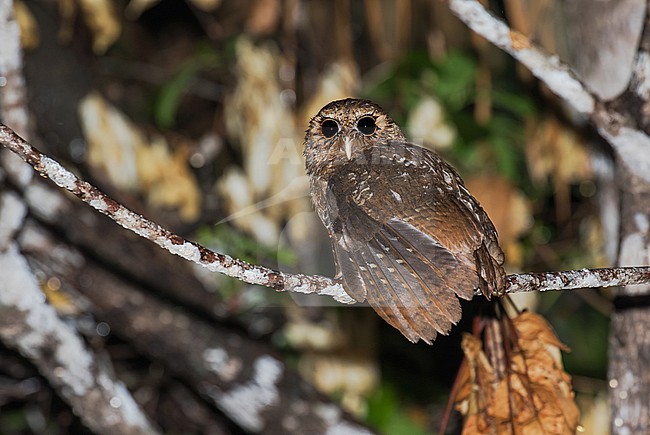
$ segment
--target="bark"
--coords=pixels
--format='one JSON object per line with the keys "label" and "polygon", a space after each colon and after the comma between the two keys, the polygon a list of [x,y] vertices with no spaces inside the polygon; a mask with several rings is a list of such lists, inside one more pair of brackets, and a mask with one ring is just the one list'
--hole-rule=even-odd
{"label": "bark", "polygon": [[[647,401],[650,396],[650,324],[650,307],[649,284],[625,286],[616,291],[615,308],[611,318],[609,345],[609,367],[608,372],[613,433],[627,434],[646,433],[650,432],[650,408]],[[619,265],[646,264],[650,261],[649,249],[650,245],[649,221],[650,213],[650,183],[625,168],[621,170],[623,186],[621,206],[621,243],[619,257]]]}
{"label": "bark", "polygon": [[[617,11],[606,14],[608,18],[619,22],[605,28],[618,28],[621,22],[639,23],[639,11],[644,11],[643,32],[631,65],[622,65],[623,75],[631,73],[626,91],[620,94],[620,82],[606,92],[607,97],[617,96],[614,100],[605,101],[592,95],[575,75],[554,56],[545,54],[523,35],[513,31],[485,10],[478,2],[471,0],[446,0],[452,11],[471,28],[521,62],[553,92],[564,100],[569,107],[588,118],[612,148],[616,157],[614,173],[618,175],[620,194],[620,238],[618,264],[624,266],[650,264],[650,137],[650,29],[647,5],[632,1],[603,3],[602,7],[613,7]],[[647,333],[650,322],[649,285],[628,285],[617,291],[616,310],[612,316],[609,344],[609,383],[613,433],[650,433],[650,413],[647,400],[650,395],[650,376],[647,369],[650,359],[650,338]],[[633,33],[630,37],[614,42],[622,34],[602,35],[613,44],[636,44],[639,28],[634,24],[625,30]],[[590,82],[602,76],[602,71],[595,71],[589,70]],[[590,21],[584,26],[593,26]],[[600,63],[601,68],[608,65]]]}
{"label": "bark", "polygon": [[[55,311],[45,300],[34,272],[28,265],[15,240],[23,225],[27,210],[24,199],[8,189],[9,183],[18,188],[25,188],[33,182],[33,171],[13,154],[0,153],[0,166],[6,175],[6,180],[0,177],[0,269],[2,276],[0,283],[0,338],[7,345],[17,350],[32,362],[88,427],[99,433],[150,434],[157,432],[132,397],[122,382],[114,378],[110,365],[100,363],[75,330],[58,317]],[[22,72],[22,53],[20,45],[18,24],[13,14],[13,2],[9,0],[0,0],[0,79],[4,81],[0,87],[0,120],[10,124],[24,136],[28,136],[28,116],[25,81]]]}

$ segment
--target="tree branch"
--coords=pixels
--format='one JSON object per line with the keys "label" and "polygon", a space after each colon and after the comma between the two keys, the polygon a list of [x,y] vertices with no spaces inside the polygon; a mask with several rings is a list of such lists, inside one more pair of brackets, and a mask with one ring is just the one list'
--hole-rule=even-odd
{"label": "tree branch", "polygon": [[600,135],[607,140],[627,167],[643,180],[650,183],[650,154],[643,150],[650,149],[650,139],[644,131],[640,130],[622,114],[593,95],[566,65],[561,62],[557,55],[550,55],[532,43],[529,38],[517,31],[509,28],[507,24],[493,15],[476,0],[444,0],[452,12],[472,30],[496,46],[509,54],[527,68],[554,93],[560,97],[572,108],[590,119],[597,128]]}
{"label": "tree branch", "polygon": [[586,288],[607,287],[641,284],[646,284],[650,282],[650,266],[641,266],[637,267],[623,267],[592,269],[587,269],[552,272],[519,274],[507,275],[506,294],[535,291],[566,290]]}
{"label": "tree branch", "polygon": [[[77,177],[54,160],[41,153],[5,125],[0,124],[0,144],[17,154],[33,167],[41,176],[51,179],[55,184],[69,191],[97,210],[122,226],[174,254],[205,267],[210,271],[218,272],[250,284],[256,284],[272,288],[278,291],[284,291],[331,296],[338,302],[349,304],[355,302],[343,289],[342,285],[333,279],[317,275],[289,274],[262,266],[254,265],[227,255],[215,252],[169,231],[118,203],[93,186]],[[605,287],[646,283],[650,283],[650,267],[621,267],[619,268],[589,269],[555,272],[509,275],[504,293],[513,293],[530,291],[563,290],[590,287]]]}
{"label": "tree branch", "polygon": [[0,285],[0,335],[4,341],[30,359],[75,411],[89,428],[97,433],[148,434],[158,433],[121,382],[115,380],[106,364],[100,364],[73,328],[58,317],[53,307],[45,302],[42,292],[25,259],[20,253],[16,244],[12,244],[0,254],[0,269],[3,275]]}
{"label": "tree branch", "polygon": [[250,284],[262,285],[280,291],[290,291],[307,294],[312,293],[331,296],[336,300],[343,303],[354,303],[353,299],[345,292],[340,284],[327,277],[296,274],[288,274],[261,266],[254,265],[227,255],[214,252],[196,243],[188,241],[180,236],[172,233],[113,200],[93,186],[77,177],[54,160],[42,154],[5,125],[0,124],[0,143],[17,154],[33,167],[40,175],[51,180],[60,187],[66,189],[100,212],[106,215],[125,228],[153,242],[172,253],[205,267],[210,271],[218,272]]}
{"label": "tree branch", "polygon": [[562,98],[578,112],[585,115],[591,115],[595,109],[597,100],[574,75],[568,66],[560,62],[557,55],[552,56],[533,44],[528,37],[517,31],[510,29],[506,23],[491,14],[482,4],[475,0],[445,0],[453,14],[455,15],[473,31],[510,55],[530,70],[532,74],[546,84],[550,90]]}

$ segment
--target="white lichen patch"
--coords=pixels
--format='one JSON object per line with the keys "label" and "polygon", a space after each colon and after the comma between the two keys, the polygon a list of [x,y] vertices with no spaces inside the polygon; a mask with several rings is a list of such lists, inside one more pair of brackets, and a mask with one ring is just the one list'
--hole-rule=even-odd
{"label": "white lichen patch", "polygon": [[282,376],[285,366],[278,360],[268,355],[260,356],[254,363],[252,378],[247,382],[235,387],[229,391],[219,394],[212,393],[213,398],[218,406],[222,408],[230,417],[247,430],[254,432],[261,432],[265,426],[265,421],[262,414],[267,407],[278,402],[279,398],[279,392],[276,384]]}
{"label": "white lichen patch", "polygon": [[224,349],[220,348],[209,348],[204,351],[203,357],[206,367],[211,371],[216,374],[225,382],[231,382],[241,371],[243,365],[241,359],[234,357],[230,357]]}
{"label": "white lichen patch", "polygon": [[338,302],[346,304],[352,304],[357,303],[355,299],[348,295],[340,284],[334,284],[322,288],[316,293],[319,295],[330,296]]}
{"label": "white lichen patch", "polygon": [[340,408],[332,404],[321,403],[314,405],[314,411],[325,423],[327,427],[326,434],[331,435],[362,435],[371,434],[372,432],[367,429],[343,420],[343,416]]}
{"label": "white lichen patch", "polygon": [[3,272],[3,278],[0,282],[0,305],[11,306],[25,313],[23,328],[17,331],[18,336],[12,337],[22,353],[32,358],[38,358],[45,347],[54,348],[54,358],[60,366],[56,372],[62,382],[78,395],[83,395],[92,384],[92,376],[90,369],[92,358],[80,339],[70,327],[58,318],[54,309],[45,303],[43,295],[25,259],[20,254],[16,245],[11,245],[4,253],[0,254],[0,268]]}
{"label": "white lichen patch", "polygon": [[314,405],[314,412],[329,426],[333,425],[339,422],[341,419],[342,412],[340,408],[331,404],[322,403]]}
{"label": "white lichen patch", "polygon": [[637,59],[634,66],[634,69],[632,86],[638,96],[645,100],[647,100],[650,95],[650,54],[644,50],[640,50],[637,54]]}
{"label": "white lichen patch", "polygon": [[255,268],[250,268],[252,269],[247,269],[243,271],[243,276],[245,281],[249,283],[258,284],[265,284],[268,280],[266,271]]}
{"label": "white lichen patch", "polygon": [[325,433],[328,435],[369,435],[374,433],[366,428],[352,424],[351,422],[342,421],[329,427]]}
{"label": "white lichen patch", "polygon": [[599,129],[599,133],[609,141],[614,147],[618,155],[624,163],[635,175],[646,182],[650,183],[650,154],[648,151],[650,148],[650,139],[644,132],[626,127],[621,127],[615,135],[609,133],[603,129]]}
{"label": "white lichen patch", "polygon": [[[650,260],[650,251],[645,242],[647,234],[641,232],[625,235],[621,243],[619,258],[619,264],[622,266],[638,266],[647,264]],[[630,285],[626,286],[626,292],[629,294],[646,294],[650,286],[650,285],[644,284],[640,284],[638,285]]]}
{"label": "white lichen patch", "polygon": [[108,210],[108,206],[106,202],[102,199],[93,199],[88,202],[90,206],[99,211],[104,211]]}
{"label": "white lichen patch", "polygon": [[41,165],[44,169],[48,177],[60,187],[64,188],[71,191],[76,187],[77,177],[54,160],[46,156],[41,156]]}
{"label": "white lichen patch", "polygon": [[200,253],[198,248],[194,244],[187,242],[178,245],[173,243],[169,240],[165,240],[163,247],[172,253],[193,262],[200,262]]}
{"label": "white lichen patch", "polygon": [[11,192],[4,192],[0,198],[0,250],[2,250],[12,239],[17,230],[21,227],[22,223],[27,211],[26,206],[16,194]]}
{"label": "white lichen patch", "polygon": [[648,218],[648,216],[642,213],[636,213],[634,216],[634,221],[638,229],[641,233],[647,234],[649,229],[650,225]]}
{"label": "white lichen patch", "polygon": [[155,433],[149,421],[131,394],[122,382],[113,380],[105,373],[100,373],[97,377],[97,383],[105,390],[104,395],[108,398],[110,407],[115,409],[115,423],[123,421],[131,426],[142,428],[149,433]]}

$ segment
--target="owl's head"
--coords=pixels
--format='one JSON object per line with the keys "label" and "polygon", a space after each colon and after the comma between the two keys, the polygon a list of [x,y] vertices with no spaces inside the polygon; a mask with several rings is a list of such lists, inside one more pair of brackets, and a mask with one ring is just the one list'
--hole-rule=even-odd
{"label": "owl's head", "polygon": [[306,132],[304,152],[307,160],[308,170],[326,166],[330,167],[334,165],[355,159],[378,143],[393,141],[404,141],[405,137],[395,122],[377,105],[367,100],[355,99],[344,99],[331,102],[322,108],[317,115],[312,118]]}

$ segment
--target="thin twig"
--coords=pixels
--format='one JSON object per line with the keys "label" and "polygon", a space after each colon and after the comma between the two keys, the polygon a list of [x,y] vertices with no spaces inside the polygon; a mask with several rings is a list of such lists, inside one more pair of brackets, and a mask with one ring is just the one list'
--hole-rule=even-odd
{"label": "thin twig", "polygon": [[608,287],[650,283],[650,266],[641,266],[637,267],[623,267],[573,270],[554,272],[519,274],[507,275],[506,293],[514,293],[535,291],[566,290],[586,288]]}
{"label": "thin twig", "polygon": [[[153,242],[172,253],[205,267],[211,271],[221,273],[247,283],[260,285],[272,288],[278,291],[287,291],[331,296],[338,302],[350,304],[355,302],[344,290],[341,284],[333,279],[318,275],[289,274],[262,266],[255,265],[208,249],[169,231],[118,203],[93,186],[77,177],[51,158],[41,153],[5,125],[0,124],[0,143],[17,154],[33,167],[41,176],[51,179],[54,183],[72,193],[125,228]],[[530,291],[563,290],[590,287],[605,287],[645,283],[650,283],[650,267],[620,267],[622,268],[590,269],[556,272],[508,275],[505,293],[513,293]]]}

